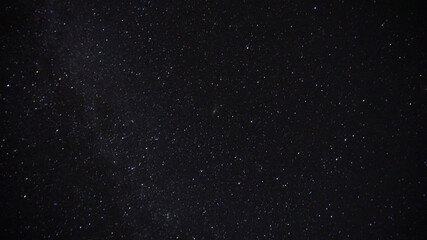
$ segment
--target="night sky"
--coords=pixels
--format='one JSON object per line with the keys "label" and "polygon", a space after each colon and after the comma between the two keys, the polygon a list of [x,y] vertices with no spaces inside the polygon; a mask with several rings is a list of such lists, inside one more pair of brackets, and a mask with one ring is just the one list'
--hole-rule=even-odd
{"label": "night sky", "polygon": [[240,1],[91,1],[18,0],[0,2],[0,239],[427,239],[427,171],[425,118],[426,104],[426,16],[421,1]]}

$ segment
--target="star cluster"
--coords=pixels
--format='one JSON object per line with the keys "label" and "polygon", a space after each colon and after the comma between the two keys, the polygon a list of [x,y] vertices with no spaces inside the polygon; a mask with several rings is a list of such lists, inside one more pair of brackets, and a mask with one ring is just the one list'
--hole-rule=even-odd
{"label": "star cluster", "polygon": [[0,3],[0,210],[1,214],[0,235],[2,239],[377,239],[422,239],[426,237],[426,196],[425,123],[426,96],[425,19],[421,6],[401,1],[193,1],[13,1]]}

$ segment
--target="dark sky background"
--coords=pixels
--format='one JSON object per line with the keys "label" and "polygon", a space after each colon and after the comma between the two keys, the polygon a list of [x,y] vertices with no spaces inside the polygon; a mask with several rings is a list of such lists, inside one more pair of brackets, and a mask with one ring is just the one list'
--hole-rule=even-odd
{"label": "dark sky background", "polygon": [[0,2],[0,238],[6,239],[426,239],[427,191],[427,164],[425,152],[426,68],[426,16],[422,1],[201,1],[90,1],[19,0]]}

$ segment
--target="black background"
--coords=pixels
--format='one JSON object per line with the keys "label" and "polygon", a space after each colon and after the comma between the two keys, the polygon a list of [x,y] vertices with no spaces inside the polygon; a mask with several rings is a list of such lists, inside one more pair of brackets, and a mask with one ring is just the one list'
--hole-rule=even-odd
{"label": "black background", "polygon": [[424,112],[426,108],[425,8],[419,3],[403,1],[169,1],[46,1],[2,1],[0,12],[0,128],[0,202],[2,239],[347,239],[426,239],[426,174]]}

